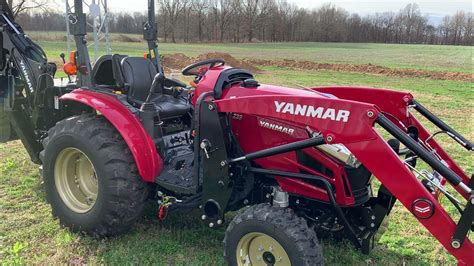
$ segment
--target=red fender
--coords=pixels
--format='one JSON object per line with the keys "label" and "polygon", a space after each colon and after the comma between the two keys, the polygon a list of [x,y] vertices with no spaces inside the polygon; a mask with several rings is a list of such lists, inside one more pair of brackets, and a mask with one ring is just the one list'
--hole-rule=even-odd
{"label": "red fender", "polygon": [[163,163],[157,151],[153,141],[144,128],[136,116],[122,103],[114,97],[104,93],[100,93],[88,90],[78,89],[70,93],[63,95],[59,100],[66,101],[75,101],[86,105],[101,113],[119,132],[127,144],[134,157],[140,175],[145,182],[154,182],[155,178],[159,175],[163,167]]}

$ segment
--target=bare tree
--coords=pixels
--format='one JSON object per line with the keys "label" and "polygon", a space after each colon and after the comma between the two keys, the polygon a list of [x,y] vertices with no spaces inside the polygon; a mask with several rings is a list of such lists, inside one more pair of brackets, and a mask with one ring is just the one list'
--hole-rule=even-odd
{"label": "bare tree", "polygon": [[[417,4],[411,4],[397,12],[387,12],[364,15],[352,14],[332,4],[327,4],[317,9],[309,10],[283,0],[159,0],[158,21],[160,26],[159,35],[166,40],[190,42],[194,40],[205,41],[226,42],[255,41],[253,40],[276,42],[297,41],[346,42],[414,43],[472,45],[474,24],[472,12],[458,12],[450,16],[446,16],[439,25],[430,24],[428,17],[422,16]],[[51,3],[58,0],[48,0],[26,1],[0,0],[3,5],[10,3],[17,8],[17,20],[25,30],[65,30],[64,14],[52,12],[36,12],[35,8],[42,8],[46,6],[36,6],[31,4]],[[112,16],[110,28],[112,32],[137,33],[142,31],[141,21],[145,20],[145,15],[141,13],[117,13]]]}
{"label": "bare tree", "polygon": [[452,30],[454,34],[452,43],[453,42],[455,44],[460,44],[463,35],[464,25],[466,18],[466,16],[464,12],[462,11],[458,11],[452,18]]}
{"label": "bare tree", "polygon": [[464,38],[463,36],[464,41],[463,44],[466,45],[472,45],[473,41],[473,34],[474,26],[473,13],[471,12],[469,12],[466,16],[464,24]]}
{"label": "bare tree", "polygon": [[405,8],[400,11],[400,14],[402,18],[402,22],[405,30],[406,38],[406,39],[409,44],[412,40],[412,32],[414,28],[417,21],[421,15],[421,13],[417,4],[413,3],[412,4],[408,4]]}
{"label": "bare tree", "polygon": [[16,18],[19,14],[29,10],[42,9],[47,5],[47,1],[45,0],[7,0],[7,3],[10,7],[12,11],[13,16]]}
{"label": "bare tree", "polygon": [[243,20],[246,25],[247,36],[247,40],[250,42],[253,40],[255,27],[259,19],[264,19],[270,7],[271,1],[269,0],[242,0],[238,2],[240,3],[239,8],[240,13],[242,14]]}
{"label": "bare tree", "polygon": [[162,7],[162,9],[166,14],[168,16],[169,22],[169,26],[167,30],[171,33],[172,42],[174,43],[176,42],[176,38],[175,36],[177,23],[181,14],[182,14],[188,2],[188,0],[160,0],[159,2]]}
{"label": "bare tree", "polygon": [[193,0],[192,3],[192,7],[195,12],[197,17],[198,27],[198,38],[201,43],[203,40],[203,26],[206,16],[206,12],[209,6],[209,0]]}
{"label": "bare tree", "polygon": [[229,26],[230,22],[232,21],[232,17],[236,11],[236,6],[239,0],[214,0],[212,6],[212,14],[214,17],[216,24],[219,28],[218,31],[218,35],[216,37],[216,41],[218,36],[219,43],[224,41],[224,35]]}
{"label": "bare tree", "polygon": [[445,16],[442,21],[442,23],[439,27],[439,31],[441,36],[442,36],[442,44],[448,44],[451,30],[451,20],[450,16]]}

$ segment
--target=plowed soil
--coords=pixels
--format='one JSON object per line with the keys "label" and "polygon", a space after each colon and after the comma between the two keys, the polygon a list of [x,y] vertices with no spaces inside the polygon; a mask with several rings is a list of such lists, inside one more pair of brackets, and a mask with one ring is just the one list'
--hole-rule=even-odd
{"label": "plowed soil", "polygon": [[190,64],[203,60],[214,58],[221,58],[225,60],[227,65],[248,70],[255,73],[263,72],[256,66],[264,66],[281,67],[299,70],[328,70],[346,72],[364,73],[369,74],[385,76],[391,76],[413,78],[424,78],[436,80],[451,80],[472,82],[474,79],[472,74],[459,72],[445,72],[411,69],[390,68],[371,64],[336,64],[320,63],[309,61],[283,60],[246,59],[240,60],[226,53],[206,53],[194,58],[180,53],[176,54],[164,55],[162,60],[165,68],[174,70],[183,68]]}
{"label": "plowed soil", "polygon": [[229,54],[225,53],[210,53],[202,54],[195,58],[187,56],[181,53],[176,54],[164,55],[162,59],[163,66],[168,69],[181,69],[193,63],[204,60],[215,58],[219,58],[224,59],[227,65],[234,67],[239,68],[245,69],[255,73],[261,72],[261,70],[252,64],[245,61],[241,60],[235,58]]}
{"label": "plowed soil", "polygon": [[470,73],[452,72],[443,72],[412,69],[405,69],[389,68],[381,66],[369,64],[363,64],[359,65],[353,64],[336,64],[318,63],[310,61],[305,61],[285,60],[279,61],[271,60],[247,59],[246,62],[257,65],[264,66],[282,67],[300,70],[327,70],[363,73],[387,76],[391,76],[415,78],[425,78],[437,80],[452,80],[473,82],[473,77]]}

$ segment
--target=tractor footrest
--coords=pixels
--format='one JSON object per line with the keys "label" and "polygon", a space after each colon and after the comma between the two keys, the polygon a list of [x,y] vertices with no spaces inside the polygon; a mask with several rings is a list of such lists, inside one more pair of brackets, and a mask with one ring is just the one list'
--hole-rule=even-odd
{"label": "tractor footrest", "polygon": [[194,168],[193,164],[194,154],[192,153],[188,153],[174,158],[165,165],[161,175],[156,178],[155,183],[164,188],[172,191],[184,194],[192,194],[193,191],[195,191],[194,172]]}

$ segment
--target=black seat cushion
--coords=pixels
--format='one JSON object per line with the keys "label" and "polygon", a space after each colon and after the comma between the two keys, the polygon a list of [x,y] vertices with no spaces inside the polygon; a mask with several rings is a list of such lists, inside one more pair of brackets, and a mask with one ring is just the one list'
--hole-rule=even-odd
{"label": "black seat cushion", "polygon": [[[95,84],[100,85],[116,86],[119,87],[123,81],[120,79],[123,79],[120,65],[120,61],[127,56],[123,55],[113,54],[115,55],[104,55],[99,58],[95,63],[92,69],[92,77]],[[115,57],[118,62],[118,68],[114,67],[115,61],[114,63]]]}
{"label": "black seat cushion", "polygon": [[[155,76],[157,72],[152,62],[148,59],[140,57],[126,57],[121,61],[122,70],[125,81],[128,85],[129,89],[129,100],[138,108],[146,99]],[[166,119],[180,117],[190,112],[191,106],[185,97],[175,97],[171,95],[155,92],[151,101],[155,104],[159,112],[161,119]]]}
{"label": "black seat cushion", "polygon": [[190,112],[191,110],[191,106],[184,97],[176,97],[171,95],[163,94],[157,94],[152,100],[159,112],[161,119],[166,119],[180,117]]}
{"label": "black seat cushion", "polygon": [[121,65],[124,78],[129,87],[129,97],[142,102],[146,100],[154,78],[157,73],[156,69],[151,61],[145,58],[139,57],[127,57],[122,60]]}

